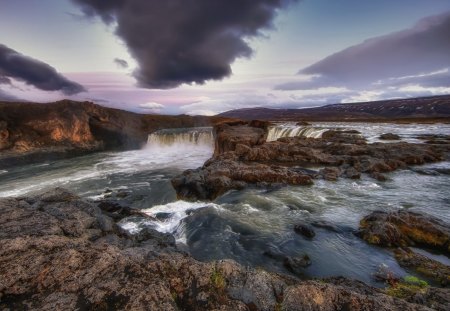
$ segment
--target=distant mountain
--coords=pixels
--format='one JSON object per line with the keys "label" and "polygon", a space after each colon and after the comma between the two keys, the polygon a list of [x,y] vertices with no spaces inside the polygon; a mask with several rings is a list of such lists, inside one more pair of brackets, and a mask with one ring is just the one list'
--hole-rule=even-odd
{"label": "distant mountain", "polygon": [[275,121],[279,120],[294,121],[298,121],[302,120],[309,121],[376,121],[391,120],[414,119],[433,119],[450,118],[450,94],[443,96],[439,96],[416,98],[388,100],[371,102],[366,102],[343,104],[335,104],[319,107],[299,109],[284,109],[254,108],[249,108],[233,110],[219,114],[218,116],[232,118],[270,120]]}

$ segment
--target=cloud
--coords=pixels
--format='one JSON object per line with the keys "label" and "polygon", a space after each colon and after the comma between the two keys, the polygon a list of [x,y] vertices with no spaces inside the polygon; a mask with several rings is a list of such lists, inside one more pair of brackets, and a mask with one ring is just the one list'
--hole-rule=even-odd
{"label": "cloud", "polygon": [[0,84],[6,84],[11,85],[12,82],[11,81],[8,77],[4,76],[1,76],[0,74]]}
{"label": "cloud", "polygon": [[116,58],[113,60],[116,65],[120,68],[125,69],[129,67],[129,65],[127,61],[119,58]]}
{"label": "cloud", "polygon": [[138,68],[134,73],[140,87],[162,89],[173,88],[183,84],[202,84],[209,80],[219,80],[231,74],[231,64],[238,58],[252,56],[252,50],[248,43],[248,39],[261,35],[261,30],[273,27],[272,22],[278,10],[297,0],[172,0],[168,1],[152,0],[71,0],[80,6],[85,15],[93,17],[98,15],[105,23],[116,25],[116,34],[126,43],[131,55],[137,60]]}
{"label": "cloud", "polygon": [[3,101],[19,101],[20,99],[12,95],[5,92],[0,89],[0,100]]}
{"label": "cloud", "polygon": [[157,111],[158,112],[162,110],[165,106],[161,104],[154,102],[147,102],[149,103],[145,103],[141,104],[138,106],[140,109],[149,110]]}
{"label": "cloud", "polygon": [[413,28],[376,38],[367,40],[361,44],[346,49],[330,56],[300,71],[303,74],[313,74],[351,84],[364,84],[374,82],[380,79],[410,75],[437,70],[450,66],[450,12],[442,15],[428,17],[418,22]]}
{"label": "cloud", "polygon": [[[309,82],[296,82],[277,85],[277,89],[289,90],[325,86],[332,86],[350,87],[356,89],[364,89],[380,81],[386,81],[391,79],[390,83],[406,83],[406,78],[402,81],[393,81],[401,77],[426,81],[432,85],[431,77],[427,77],[426,74],[450,67],[450,11],[444,14],[428,17],[421,20],[416,24],[412,28],[367,40],[360,44],[353,46],[331,55],[312,65],[299,71],[299,74],[313,76]],[[433,80],[436,84],[449,83],[448,72],[444,78]]]}
{"label": "cloud", "polygon": [[24,82],[39,89],[47,91],[60,91],[67,95],[71,95],[86,91],[83,86],[75,82],[69,80],[55,70],[56,69],[43,62],[24,55],[4,45],[0,44],[0,79],[7,82],[13,79]]}

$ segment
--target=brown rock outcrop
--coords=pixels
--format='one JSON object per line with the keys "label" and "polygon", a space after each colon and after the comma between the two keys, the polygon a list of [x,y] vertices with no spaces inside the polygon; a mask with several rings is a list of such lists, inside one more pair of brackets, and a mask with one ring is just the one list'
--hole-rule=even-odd
{"label": "brown rock outcrop", "polygon": [[[382,174],[412,165],[416,165],[443,160],[450,150],[450,144],[431,145],[423,144],[412,144],[403,142],[386,144],[380,143],[367,144],[365,139],[356,131],[327,131],[318,139],[301,137],[281,138],[276,141],[265,142],[267,123],[254,121],[248,122],[242,122],[226,123],[215,126],[216,147],[213,158],[207,161],[202,168],[186,171],[172,180],[172,184],[177,192],[179,198],[191,200],[211,200],[231,189],[242,189],[250,185],[267,186],[274,184],[311,185],[314,178],[323,178],[329,180],[336,180],[340,177],[355,179],[359,179],[363,173],[381,181],[385,181],[387,177]],[[319,172],[312,171],[305,168],[315,165],[328,166]]]}
{"label": "brown rock outcrop", "polygon": [[395,212],[389,212],[376,211],[365,217],[360,222],[359,235],[365,240],[371,244],[391,247],[422,246],[438,250],[446,254],[450,254],[450,229],[448,225],[436,218],[408,211],[399,210]]}
{"label": "brown rock outcrop", "polygon": [[431,301],[434,306],[445,306],[445,296],[433,295],[431,300],[422,298],[421,305],[387,296],[380,290],[368,286],[360,282],[343,279],[333,279],[321,281],[301,281],[267,272],[243,267],[232,261],[223,261],[207,263],[198,262],[183,252],[179,252],[167,236],[151,230],[136,236],[130,235],[122,230],[96,206],[62,189],[58,189],[33,197],[0,199],[0,310],[208,310],[333,310],[340,309],[363,310],[430,310],[427,306]]}
{"label": "brown rock outcrop", "polygon": [[411,269],[424,276],[432,279],[443,286],[446,286],[450,284],[450,267],[442,263],[417,253],[408,248],[399,248],[394,251],[395,257],[399,264],[404,267]]}

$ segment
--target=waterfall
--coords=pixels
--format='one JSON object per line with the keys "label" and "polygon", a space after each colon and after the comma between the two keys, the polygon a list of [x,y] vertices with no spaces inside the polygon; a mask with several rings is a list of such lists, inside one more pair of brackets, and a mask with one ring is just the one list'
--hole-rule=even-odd
{"label": "waterfall", "polygon": [[147,142],[147,146],[151,147],[152,146],[165,147],[177,145],[196,145],[213,146],[213,139],[212,128],[208,127],[197,127],[195,128],[187,128],[165,129],[159,130],[149,135]]}
{"label": "waterfall", "polygon": [[281,124],[270,127],[269,129],[267,141],[275,141],[280,138],[285,137],[302,137],[317,138],[321,138],[323,133],[329,130],[329,128],[318,127],[310,126],[298,126],[294,124]]}

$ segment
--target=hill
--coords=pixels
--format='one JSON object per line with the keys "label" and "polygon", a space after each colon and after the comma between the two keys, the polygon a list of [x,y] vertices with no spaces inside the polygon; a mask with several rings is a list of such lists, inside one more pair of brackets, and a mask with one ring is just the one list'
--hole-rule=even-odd
{"label": "hill", "polygon": [[277,120],[296,121],[403,121],[413,121],[423,120],[434,121],[445,120],[450,121],[450,95],[438,96],[417,98],[386,100],[382,101],[341,104],[335,104],[319,107],[299,109],[289,109],[249,108],[233,110],[219,114],[218,116],[225,117],[249,120],[253,119],[277,121]]}

